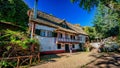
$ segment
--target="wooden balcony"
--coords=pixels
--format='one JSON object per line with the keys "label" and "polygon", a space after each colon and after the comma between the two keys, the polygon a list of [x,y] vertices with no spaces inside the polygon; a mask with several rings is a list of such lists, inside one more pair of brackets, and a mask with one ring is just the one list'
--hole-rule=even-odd
{"label": "wooden balcony", "polygon": [[72,39],[60,38],[56,38],[56,43],[80,43],[80,40]]}

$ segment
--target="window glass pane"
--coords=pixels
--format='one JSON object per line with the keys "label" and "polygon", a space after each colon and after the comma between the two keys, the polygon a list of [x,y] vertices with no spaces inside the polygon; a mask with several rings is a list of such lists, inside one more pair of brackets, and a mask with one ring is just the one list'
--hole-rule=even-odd
{"label": "window glass pane", "polygon": [[75,40],[75,36],[73,36],[74,41]]}
{"label": "window glass pane", "polygon": [[79,37],[80,41],[82,41],[82,37]]}
{"label": "window glass pane", "polygon": [[69,38],[68,34],[65,34],[65,38],[68,39]]}
{"label": "window glass pane", "polygon": [[72,35],[70,37],[72,40]]}
{"label": "window glass pane", "polygon": [[47,37],[49,37],[49,31],[47,31]]}
{"label": "window glass pane", "polygon": [[59,38],[62,38],[62,33],[59,33]]}
{"label": "window glass pane", "polygon": [[41,30],[41,36],[43,36],[44,38],[45,34],[45,30]]}
{"label": "window glass pane", "polygon": [[52,31],[47,31],[47,35],[48,37],[52,37]]}

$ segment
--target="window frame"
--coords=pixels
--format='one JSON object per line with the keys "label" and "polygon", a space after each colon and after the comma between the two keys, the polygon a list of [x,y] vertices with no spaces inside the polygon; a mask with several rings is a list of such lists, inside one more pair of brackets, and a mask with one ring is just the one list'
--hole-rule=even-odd
{"label": "window frame", "polygon": [[82,37],[80,35],[79,40],[82,41]]}
{"label": "window frame", "polygon": [[52,31],[47,31],[47,37],[52,37],[53,35]]}
{"label": "window frame", "polygon": [[59,33],[59,38],[63,38],[63,34],[61,33]]}
{"label": "window frame", "polygon": [[41,33],[39,34],[43,37],[46,37],[46,30],[42,30],[41,28]]}

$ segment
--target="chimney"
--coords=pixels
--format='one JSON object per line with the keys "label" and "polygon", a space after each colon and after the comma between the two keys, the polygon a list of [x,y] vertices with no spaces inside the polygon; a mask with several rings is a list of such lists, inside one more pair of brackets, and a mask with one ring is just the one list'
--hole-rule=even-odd
{"label": "chimney", "polygon": [[33,18],[36,19],[37,17],[37,10],[38,0],[34,0],[34,13]]}

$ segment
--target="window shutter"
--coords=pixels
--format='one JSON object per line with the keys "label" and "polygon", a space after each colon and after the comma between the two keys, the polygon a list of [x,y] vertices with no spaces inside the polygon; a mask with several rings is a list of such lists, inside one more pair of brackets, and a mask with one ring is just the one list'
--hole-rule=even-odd
{"label": "window shutter", "polygon": [[35,32],[35,34],[40,35],[40,29],[36,29]]}
{"label": "window shutter", "polygon": [[39,33],[40,37],[41,36],[41,32],[43,31],[39,30],[40,35]]}
{"label": "window shutter", "polygon": [[52,31],[52,35],[53,37],[57,37],[57,33],[53,32]]}

